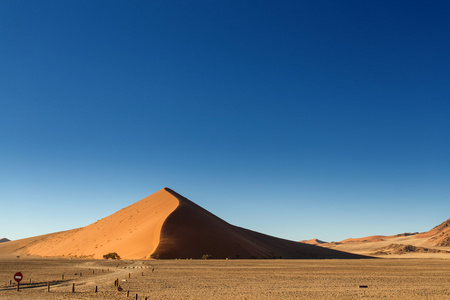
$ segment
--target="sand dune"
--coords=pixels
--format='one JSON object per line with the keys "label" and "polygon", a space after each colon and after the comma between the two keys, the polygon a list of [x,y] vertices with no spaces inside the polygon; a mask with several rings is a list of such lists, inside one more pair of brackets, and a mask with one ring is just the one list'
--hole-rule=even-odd
{"label": "sand dune", "polygon": [[338,243],[344,243],[361,242],[374,242],[383,241],[388,238],[389,238],[388,236],[376,235],[375,236],[371,236],[360,238],[349,238],[344,240]]}
{"label": "sand dune", "polygon": [[10,241],[10,240],[6,238],[2,238],[1,240],[0,238],[0,243],[6,242]]}
{"label": "sand dune", "polygon": [[[116,252],[123,258],[138,259],[149,258],[158,245],[162,225],[166,218],[178,205],[178,200],[165,190],[161,190],[156,193],[144,199],[88,226],[77,229],[46,235],[39,238],[32,238],[29,243],[22,240],[11,242],[19,244],[20,251],[33,256],[52,257],[77,257],[102,258],[105,253]],[[4,252],[0,246],[0,255]]]}
{"label": "sand dune", "polygon": [[393,255],[396,257],[409,257],[418,254],[427,254],[429,258],[431,256],[450,258],[450,218],[429,231],[421,233],[416,232],[412,233],[405,233],[388,236],[379,235],[360,238],[350,238],[342,241],[322,244],[320,246],[343,251],[367,255]]}
{"label": "sand dune", "polygon": [[317,239],[312,239],[308,240],[304,240],[300,241],[300,243],[304,243],[314,245],[319,245],[327,243],[327,242]]}
{"label": "sand dune", "polygon": [[428,238],[428,241],[438,247],[441,246],[450,246],[450,218],[439,225],[430,230],[430,231],[423,233],[417,235],[417,238]]}
{"label": "sand dune", "polygon": [[259,233],[232,225],[226,222],[168,188],[164,188],[156,193],[105,218],[85,227],[6,243],[0,244],[0,256],[15,255],[26,255],[44,257],[65,257],[102,258],[105,253],[116,252],[123,258],[130,259],[167,258],[199,258],[207,254],[214,258],[362,258],[362,256],[277,238]]}

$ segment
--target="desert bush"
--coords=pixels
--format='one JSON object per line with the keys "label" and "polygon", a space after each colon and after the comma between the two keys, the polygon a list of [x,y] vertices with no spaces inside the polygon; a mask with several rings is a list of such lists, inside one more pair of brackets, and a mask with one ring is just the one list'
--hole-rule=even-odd
{"label": "desert bush", "polygon": [[110,253],[103,255],[103,258],[106,259],[120,259],[120,256],[115,252],[111,252],[113,253]]}
{"label": "desert bush", "polygon": [[208,254],[204,254],[202,257],[202,259],[207,260],[207,259],[211,259],[212,257],[212,255]]}

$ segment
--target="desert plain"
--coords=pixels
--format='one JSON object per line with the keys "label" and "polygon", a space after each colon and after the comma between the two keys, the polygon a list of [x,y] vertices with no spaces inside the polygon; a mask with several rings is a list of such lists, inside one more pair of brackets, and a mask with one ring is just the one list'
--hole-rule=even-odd
{"label": "desert plain", "polygon": [[[137,299],[169,299],[358,299],[362,298],[407,299],[450,299],[450,259],[343,259],[294,260],[280,259],[252,260],[237,259],[219,260],[119,260],[53,259],[19,259],[4,259],[0,261],[0,299]],[[24,278],[19,292],[15,282],[9,283],[13,278],[14,272],[22,271]],[[123,290],[119,292],[114,283],[117,278]],[[71,291],[75,284],[75,292]],[[47,290],[50,281],[50,291]]]}

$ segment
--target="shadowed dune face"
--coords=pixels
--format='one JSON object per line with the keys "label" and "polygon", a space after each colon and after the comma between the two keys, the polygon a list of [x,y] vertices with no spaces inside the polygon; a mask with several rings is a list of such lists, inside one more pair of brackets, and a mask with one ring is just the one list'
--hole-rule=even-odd
{"label": "shadowed dune face", "polygon": [[363,258],[361,256],[338,251],[332,251],[328,249],[282,239],[270,236],[232,225],[205,210],[189,200],[171,190],[166,189],[180,200],[180,204],[163,224],[160,244],[152,256],[162,258],[200,258],[206,254],[210,255],[214,258]]}
{"label": "shadowed dune face", "polygon": [[10,240],[6,238],[2,238],[1,240],[0,238],[0,243],[6,242],[10,241]]}
{"label": "shadowed dune face", "polygon": [[169,189],[165,188],[150,196],[86,227],[5,243],[8,247],[0,246],[0,257],[6,254],[29,255],[43,257],[79,257],[100,259],[107,253],[116,252],[123,259],[175,258],[200,258],[204,255],[209,255],[213,258],[365,258],[362,256],[292,241],[281,239],[231,225],[182,196]]}

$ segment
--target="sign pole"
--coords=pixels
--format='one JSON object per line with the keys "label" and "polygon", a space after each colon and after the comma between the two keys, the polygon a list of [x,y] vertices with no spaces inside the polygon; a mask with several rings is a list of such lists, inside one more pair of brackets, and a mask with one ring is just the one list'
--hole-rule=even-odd
{"label": "sign pole", "polygon": [[20,289],[20,282],[23,278],[23,276],[21,272],[17,272],[14,276],[14,279],[17,283],[17,291],[21,290]]}

